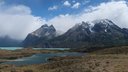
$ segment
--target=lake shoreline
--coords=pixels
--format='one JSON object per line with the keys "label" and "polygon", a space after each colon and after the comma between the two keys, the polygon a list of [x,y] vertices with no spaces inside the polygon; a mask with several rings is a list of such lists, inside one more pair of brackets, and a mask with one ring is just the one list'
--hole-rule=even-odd
{"label": "lake shoreline", "polygon": [[[90,52],[83,54],[85,55],[79,56],[65,56],[65,55],[61,57],[54,57],[48,58],[48,63],[33,64],[31,65],[18,66],[5,64],[6,65],[0,65],[0,71],[5,72],[12,72],[10,71],[17,72],[128,72],[128,46],[120,46],[122,47],[117,47],[107,48],[103,49]],[[53,51],[53,53],[60,53],[69,52],[73,52],[73,50],[69,51]],[[41,52],[44,53],[50,53],[49,51]],[[83,53],[85,52],[81,52],[79,53]]]}
{"label": "lake shoreline", "polygon": [[51,50],[45,49],[37,49],[27,48],[23,48],[21,49],[11,50],[7,50],[1,49],[0,52],[0,63],[6,62],[15,61],[17,59],[18,59],[31,56],[35,54],[44,53],[44,54],[47,53],[57,53],[68,52],[68,50],[55,50],[49,49]]}

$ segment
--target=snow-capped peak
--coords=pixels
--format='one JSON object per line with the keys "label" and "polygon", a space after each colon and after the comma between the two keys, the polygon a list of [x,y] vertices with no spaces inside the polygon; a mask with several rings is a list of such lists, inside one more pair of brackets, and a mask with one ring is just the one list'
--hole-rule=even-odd
{"label": "snow-capped peak", "polygon": [[40,37],[48,36],[53,35],[55,34],[56,30],[53,25],[47,26],[49,25],[45,24],[43,25],[38,29],[31,33],[33,35]]}
{"label": "snow-capped peak", "polygon": [[82,31],[84,31],[88,30],[92,33],[100,31],[104,32],[108,32],[108,28],[115,27],[116,26],[111,20],[105,19],[98,19],[100,20],[88,21],[86,22],[82,21],[82,23],[78,23],[73,27],[70,29],[74,31],[74,30],[79,29],[77,30],[82,29]]}
{"label": "snow-capped peak", "polygon": [[92,23],[97,24],[99,23],[107,25],[114,25],[114,23],[108,19],[100,19],[92,21]]}
{"label": "snow-capped peak", "polygon": [[42,28],[46,28],[50,27],[46,24],[45,24],[40,27]]}
{"label": "snow-capped peak", "polygon": [[82,21],[82,24],[81,25],[85,28],[89,28],[90,26],[91,25],[87,22]]}

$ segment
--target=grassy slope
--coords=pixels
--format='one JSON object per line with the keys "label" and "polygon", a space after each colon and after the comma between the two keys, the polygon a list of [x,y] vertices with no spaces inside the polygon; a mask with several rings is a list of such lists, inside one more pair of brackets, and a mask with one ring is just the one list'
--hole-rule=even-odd
{"label": "grassy slope", "polygon": [[89,53],[94,54],[103,54],[101,55],[106,54],[128,54],[128,46],[120,46],[122,47],[117,47],[107,48],[99,50],[97,50]]}
{"label": "grassy slope", "polygon": [[[0,68],[4,68],[1,70],[4,72],[14,71],[15,72],[128,72],[128,68],[127,70],[128,64],[128,56],[126,55],[97,55],[99,56],[95,55],[90,55],[88,56],[79,58],[75,58],[75,61],[73,57],[73,59],[68,57],[67,60],[69,61],[62,60],[62,59],[59,61],[53,62],[46,64],[33,65],[20,67],[13,67],[7,66],[9,67],[5,66],[1,67]],[[66,59],[65,57],[64,59]]]}

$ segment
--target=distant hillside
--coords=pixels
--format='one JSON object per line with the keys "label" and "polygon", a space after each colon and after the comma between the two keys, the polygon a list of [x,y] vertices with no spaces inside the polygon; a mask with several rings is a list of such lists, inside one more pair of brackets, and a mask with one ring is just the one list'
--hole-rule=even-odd
{"label": "distant hillside", "polygon": [[21,41],[20,40],[16,40],[11,38],[8,36],[3,36],[5,37],[0,37],[0,47],[17,47],[21,46]]}

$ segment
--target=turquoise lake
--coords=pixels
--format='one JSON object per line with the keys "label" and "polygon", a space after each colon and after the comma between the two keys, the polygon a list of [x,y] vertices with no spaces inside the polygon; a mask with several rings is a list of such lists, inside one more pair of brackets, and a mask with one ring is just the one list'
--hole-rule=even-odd
{"label": "turquoise lake", "polygon": [[[37,50],[43,50],[41,49],[48,50],[69,50],[71,48],[31,48]],[[0,49],[5,50],[12,50],[23,49],[23,47],[0,47]]]}
{"label": "turquoise lake", "polygon": [[[35,54],[29,57],[26,57],[14,60],[10,62],[5,62],[1,64],[12,64],[18,66],[27,65],[36,64],[47,63],[48,62],[47,59],[53,57],[57,57],[70,56],[82,56],[83,54],[84,53],[72,52],[67,52],[63,53],[53,53],[39,54]],[[23,47],[0,47],[0,49],[9,50],[23,49],[21,48]],[[41,49],[54,50],[67,50],[70,48],[33,48],[36,49]]]}

